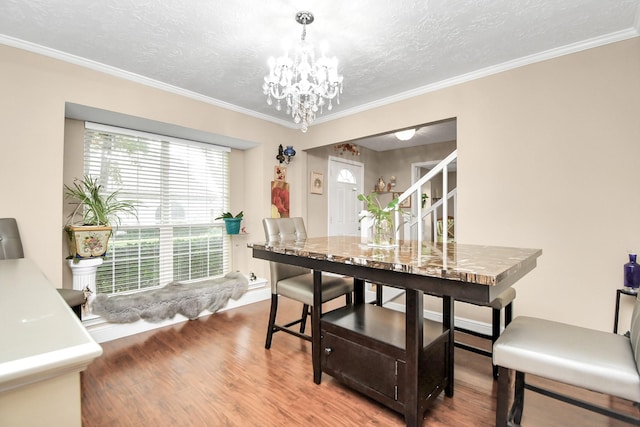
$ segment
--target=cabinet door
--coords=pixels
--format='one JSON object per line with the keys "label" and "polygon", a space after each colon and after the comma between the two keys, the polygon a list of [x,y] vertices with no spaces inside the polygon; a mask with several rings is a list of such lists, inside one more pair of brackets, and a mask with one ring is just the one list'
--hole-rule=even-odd
{"label": "cabinet door", "polygon": [[343,383],[354,386],[360,385],[368,389],[374,390],[393,400],[397,400],[397,364],[396,359],[367,347],[348,341],[323,330],[322,347],[323,351],[322,360],[323,370]]}

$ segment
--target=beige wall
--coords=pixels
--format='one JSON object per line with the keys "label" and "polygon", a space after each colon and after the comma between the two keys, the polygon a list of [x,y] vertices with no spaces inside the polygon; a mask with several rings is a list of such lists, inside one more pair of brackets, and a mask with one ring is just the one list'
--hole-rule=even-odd
{"label": "beige wall", "polygon": [[[3,94],[0,104],[0,157],[3,161],[0,170],[0,216],[18,217],[27,255],[34,259],[53,283],[62,284],[63,252],[61,243],[64,118],[64,102],[72,102],[258,142],[260,146],[246,152],[233,154],[232,210],[245,209],[250,240],[262,239],[260,219],[269,213],[269,184],[272,179],[277,143],[294,145],[298,154],[287,170],[291,185],[292,215],[302,215],[309,221],[325,213],[308,207],[307,200],[309,172],[303,150],[432,121],[458,118],[458,234],[460,242],[543,248],[537,269],[517,284],[516,314],[536,315],[610,331],[615,291],[622,284],[622,268],[629,249],[640,250],[640,199],[635,195],[640,154],[640,37],[625,41],[538,63],[315,126],[305,134],[193,100],[1,45],[0,88]],[[247,259],[248,268],[263,268],[265,263]],[[237,183],[236,173],[242,173],[245,182]],[[479,318],[487,322],[484,309]]]}
{"label": "beige wall", "polygon": [[[453,117],[458,119],[458,241],[466,243],[543,248],[543,254],[535,271],[517,284],[516,314],[534,315],[607,330],[612,329],[615,289],[622,285],[622,266],[627,260],[627,250],[640,251],[640,199],[637,194],[640,152],[640,37],[516,69],[317,126],[310,130],[311,146],[355,139],[360,136]],[[627,315],[632,301],[623,301],[623,310]],[[484,309],[482,319],[489,320]],[[621,321],[628,324],[628,316]]]}
{"label": "beige wall", "polygon": [[[0,170],[0,217],[17,217],[26,255],[35,260],[49,280],[58,287],[71,287],[67,278],[63,283],[64,258],[67,252],[63,245],[62,227],[66,219],[63,213],[63,177],[65,120],[64,115],[66,101],[73,103],[246,140],[259,143],[256,148],[243,152],[233,150],[231,157],[231,210],[245,210],[245,225],[252,234],[245,238],[262,238],[261,219],[269,209],[269,185],[272,175],[277,144],[284,143],[299,134],[293,130],[264,121],[143,85],[131,82],[11,47],[0,45],[0,91],[3,95],[0,101],[0,156],[2,163]],[[267,269],[265,262],[251,260],[247,249],[238,247],[239,267],[249,269],[266,278]],[[69,171],[78,166],[68,162],[75,162],[73,154],[66,154]],[[299,211],[302,203],[298,200],[291,205]],[[293,178],[298,173],[294,165],[290,171]],[[299,185],[292,185],[293,191],[299,191]]]}

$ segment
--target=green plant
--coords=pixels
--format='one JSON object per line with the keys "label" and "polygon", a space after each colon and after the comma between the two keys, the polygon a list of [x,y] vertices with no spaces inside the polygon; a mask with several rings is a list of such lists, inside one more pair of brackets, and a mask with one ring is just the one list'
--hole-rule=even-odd
{"label": "green plant", "polygon": [[71,223],[82,208],[82,225],[120,225],[120,214],[131,214],[137,218],[137,209],[133,200],[118,200],[119,191],[114,191],[105,195],[103,186],[99,184],[98,179],[88,175],[84,175],[83,179],[75,178],[72,186],[65,185],[65,196],[75,201],[70,202],[77,205],[69,219]]}
{"label": "green plant", "polygon": [[215,218],[215,220],[222,219],[239,218],[243,218],[243,210],[236,215],[235,216],[229,212],[222,213],[221,215]]}
{"label": "green plant", "polygon": [[428,197],[429,196],[425,193],[422,193],[421,196],[421,207],[424,208],[426,204]]}
{"label": "green plant", "polygon": [[[375,192],[367,196],[359,194],[357,199],[366,203],[366,208],[373,220],[372,228],[373,226],[372,243],[376,245],[390,245],[393,241],[393,215],[398,203],[398,198],[393,198],[384,208],[377,198]],[[364,217],[365,216],[360,216],[360,222]]]}
{"label": "green plant", "polygon": [[[377,198],[375,193],[366,196],[362,194],[357,195],[358,200],[362,201],[366,203],[366,209],[373,217],[377,222],[381,222],[384,220],[391,222],[393,218],[393,213],[398,203],[398,198],[395,198],[384,207],[381,204]],[[362,220],[363,216],[359,219]]]}
{"label": "green plant", "polygon": [[[395,212],[398,207],[399,198],[393,198],[385,207],[380,203],[374,190],[370,195],[358,194],[357,199],[366,203],[366,209],[370,215],[362,215],[359,220],[362,221],[362,219],[368,216],[372,218],[373,222],[373,234],[372,238],[374,244],[387,245],[392,243],[394,231],[393,227]],[[411,215],[411,213],[398,208],[400,214],[398,223],[396,226],[395,232]]]}

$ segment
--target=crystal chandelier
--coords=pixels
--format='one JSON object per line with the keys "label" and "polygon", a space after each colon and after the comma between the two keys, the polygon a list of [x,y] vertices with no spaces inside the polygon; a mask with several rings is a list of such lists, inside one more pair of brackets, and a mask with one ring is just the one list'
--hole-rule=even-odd
{"label": "crystal chandelier", "polygon": [[301,39],[295,50],[294,54],[291,58],[285,48],[285,55],[277,58],[270,57],[268,62],[270,69],[269,75],[264,77],[263,92],[267,97],[267,104],[272,106],[274,98],[276,103],[276,110],[281,111],[281,101],[286,102],[286,113],[291,115],[295,123],[301,125],[302,132],[306,132],[309,126],[315,119],[318,109],[321,114],[326,103],[329,111],[333,108],[332,101],[334,97],[339,105],[339,95],[342,91],[343,77],[337,73],[338,60],[334,57],[330,58],[325,56],[325,49],[322,49],[321,57],[316,60],[313,46],[306,41],[306,26],[314,21],[313,13],[306,11],[296,13],[295,20],[303,26]]}

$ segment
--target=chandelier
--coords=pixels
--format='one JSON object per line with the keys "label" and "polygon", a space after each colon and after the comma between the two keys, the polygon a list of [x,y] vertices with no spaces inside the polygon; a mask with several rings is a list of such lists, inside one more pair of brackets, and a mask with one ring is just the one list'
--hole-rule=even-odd
{"label": "chandelier", "polygon": [[301,40],[296,47],[292,58],[285,48],[285,55],[277,58],[271,57],[268,61],[270,71],[268,75],[264,77],[263,92],[267,97],[267,104],[272,105],[275,98],[276,110],[281,111],[282,107],[281,103],[285,101],[287,114],[291,116],[296,124],[300,124],[302,132],[306,132],[310,124],[315,120],[318,109],[322,115],[325,104],[330,112],[333,108],[332,101],[335,97],[339,105],[339,95],[342,91],[343,76],[339,75],[337,71],[338,60],[334,57],[330,58],[325,56],[326,49],[322,49],[321,57],[316,60],[313,46],[306,41],[306,26],[314,21],[313,13],[306,11],[301,11],[296,14],[295,18],[298,23],[303,25]]}

